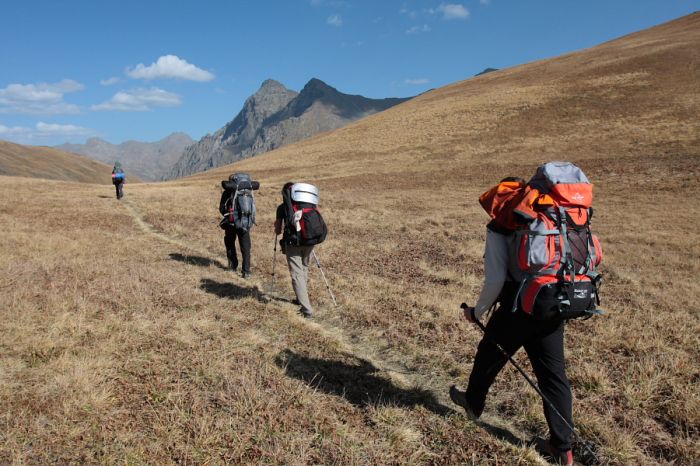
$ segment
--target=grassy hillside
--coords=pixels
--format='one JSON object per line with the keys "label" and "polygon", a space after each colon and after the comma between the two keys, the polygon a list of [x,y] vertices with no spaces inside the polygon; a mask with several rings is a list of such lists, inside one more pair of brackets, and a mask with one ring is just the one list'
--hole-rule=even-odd
{"label": "grassy hillside", "polygon": [[0,175],[27,177],[101,184],[111,184],[110,172],[112,167],[84,156],[70,153],[47,147],[20,145],[0,140]]}
{"label": "grassy hillside", "polygon": [[[54,209],[49,233],[38,189],[29,179],[2,177],[0,221],[7,229],[0,242],[0,388],[0,462],[58,463],[473,464],[545,464],[528,440],[547,433],[539,399],[512,368],[505,369],[490,392],[483,426],[470,422],[448,402],[448,385],[466,382],[480,332],[460,321],[458,303],[474,301],[480,287],[486,216],[477,204],[477,196],[507,174],[529,177],[541,161],[565,159],[580,163],[596,186],[594,227],[605,249],[603,303],[607,316],[567,325],[567,354],[574,397],[574,421],[605,464],[697,464],[700,460],[700,340],[698,202],[700,187],[700,15],[694,15],[590,49],[482,76],[442,88],[347,127],[231,166],[170,183],[128,186],[123,202],[103,198],[95,186],[62,183],[70,196]],[[340,305],[333,307],[317,269],[311,272],[311,295],[319,310],[312,322],[297,316],[285,264],[278,253],[276,289],[271,286],[274,211],[282,183],[291,179],[318,183],[330,236],[317,250]],[[247,171],[260,181],[258,226],[253,235],[253,281],[245,281],[227,271],[218,219],[219,181],[233,171]],[[523,354],[515,357],[529,367]]]}

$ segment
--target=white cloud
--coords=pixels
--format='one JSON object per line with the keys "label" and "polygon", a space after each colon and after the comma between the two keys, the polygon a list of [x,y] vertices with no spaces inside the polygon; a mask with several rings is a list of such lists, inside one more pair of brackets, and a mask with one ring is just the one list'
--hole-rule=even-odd
{"label": "white cloud", "polygon": [[421,25],[423,26],[414,26],[406,30],[406,34],[412,35],[410,34],[426,33],[431,31],[431,28],[426,24]]}
{"label": "white cloud", "polygon": [[67,103],[62,99],[66,93],[75,92],[84,89],[83,85],[73,80],[66,79],[56,83],[18,84],[11,84],[0,90],[0,113],[13,113],[46,115],[79,113],[80,109],[77,105]]}
{"label": "white cloud", "polygon": [[96,133],[91,129],[73,125],[68,125],[45,123],[40,121],[36,125],[36,129],[41,137],[65,136],[88,136]]}
{"label": "white cloud", "polygon": [[9,139],[16,137],[16,136],[28,134],[32,130],[29,128],[16,126],[14,127],[7,127],[0,124],[0,137],[4,138]]}
{"label": "white cloud", "polygon": [[336,15],[329,16],[327,19],[327,24],[337,27],[341,27],[343,23],[343,22],[342,18],[340,14],[334,14]]}
{"label": "white cloud", "polygon": [[155,107],[173,107],[181,105],[182,101],[180,96],[176,94],[157,88],[151,88],[147,89],[137,89],[121,91],[116,94],[108,101],[91,107],[92,110],[97,111],[109,110],[114,111],[148,111]]}
{"label": "white cloud", "polygon": [[411,85],[421,85],[428,84],[429,80],[426,78],[419,78],[415,79],[405,79],[404,83]]}
{"label": "white cloud", "polygon": [[84,85],[74,80],[68,79],[64,79],[58,83],[51,85],[56,89],[62,92],[67,93],[79,91],[83,90],[85,87]]}
{"label": "white cloud", "polygon": [[111,77],[109,78],[104,80],[100,80],[100,84],[103,86],[108,86],[122,82],[121,78],[117,77]]}
{"label": "white cloud", "polygon": [[407,16],[412,19],[414,19],[416,18],[418,14],[417,11],[406,9],[408,8],[404,7],[399,10],[399,13]]}
{"label": "white cloud", "polygon": [[50,139],[76,137],[86,137],[98,134],[93,129],[67,124],[68,125],[50,123],[46,123],[39,121],[34,128],[14,126],[16,127],[7,127],[0,124],[0,138],[10,140],[19,143],[26,144],[43,143]]}
{"label": "white cloud", "polygon": [[460,19],[468,19],[470,12],[461,4],[442,4],[438,7],[438,11],[443,12],[443,19],[447,20]]}
{"label": "white cloud", "polygon": [[137,79],[144,79],[149,80],[163,78],[171,78],[203,82],[214,80],[215,75],[208,71],[201,69],[174,55],[166,55],[158,58],[157,61],[148,66],[141,64],[136,65],[133,69],[127,69],[126,74],[130,77]]}

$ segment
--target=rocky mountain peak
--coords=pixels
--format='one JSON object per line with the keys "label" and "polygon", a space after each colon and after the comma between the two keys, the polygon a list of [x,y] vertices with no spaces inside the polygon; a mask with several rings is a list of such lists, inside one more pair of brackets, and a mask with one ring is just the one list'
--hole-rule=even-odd
{"label": "rocky mountain peak", "polygon": [[95,137],[91,137],[87,139],[85,143],[87,145],[96,145],[105,143],[107,141],[102,140],[101,138]]}
{"label": "rocky mountain peak", "polygon": [[322,94],[329,93],[338,93],[337,89],[330,86],[323,81],[317,78],[312,78],[304,87],[301,92],[301,94],[310,93],[318,93]]}
{"label": "rocky mountain peak", "polygon": [[271,79],[264,81],[258,91],[248,98],[235,118],[214,134],[205,136],[197,143],[187,147],[169,177],[179,177],[227,164],[295,142],[322,132],[338,128],[352,121],[386,109],[408,99],[369,99],[362,96],[344,94],[317,78],[310,79],[299,94],[288,89],[280,83]]}
{"label": "rocky mountain peak", "polygon": [[246,144],[250,139],[255,137],[255,133],[265,119],[279,111],[298,95],[297,93],[288,89],[280,83],[271,79],[264,81],[259,90],[245,101],[243,108],[234,119],[227,124],[222,130],[221,141],[230,139],[235,136],[239,143]]}
{"label": "rocky mountain peak", "polygon": [[180,143],[184,145],[188,145],[195,142],[190,136],[183,132],[174,132],[157,142],[161,143],[176,143],[174,144]]}
{"label": "rocky mountain peak", "polygon": [[273,79],[266,79],[261,85],[257,93],[264,92],[284,91],[287,90],[285,86],[279,82]]}

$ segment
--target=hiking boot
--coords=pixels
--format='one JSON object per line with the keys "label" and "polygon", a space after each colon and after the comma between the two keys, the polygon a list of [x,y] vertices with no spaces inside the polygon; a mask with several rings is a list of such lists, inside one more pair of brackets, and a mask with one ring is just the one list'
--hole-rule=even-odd
{"label": "hiking boot", "polygon": [[544,452],[547,459],[557,465],[570,466],[574,465],[572,449],[565,450],[561,450],[551,445],[550,441],[546,441],[544,447]]}
{"label": "hiking boot", "polygon": [[299,312],[303,317],[308,319],[312,318],[313,314],[313,313],[302,306],[301,308],[300,306]]}
{"label": "hiking boot", "polygon": [[244,271],[243,273],[242,271],[242,278],[247,280],[251,278],[251,273],[249,270],[248,272]]}
{"label": "hiking boot", "polygon": [[466,391],[462,391],[458,389],[455,385],[452,385],[449,390],[449,394],[452,401],[456,404],[462,407],[465,411],[468,418],[474,422],[478,421],[479,416],[476,415],[469,405],[466,398]]}

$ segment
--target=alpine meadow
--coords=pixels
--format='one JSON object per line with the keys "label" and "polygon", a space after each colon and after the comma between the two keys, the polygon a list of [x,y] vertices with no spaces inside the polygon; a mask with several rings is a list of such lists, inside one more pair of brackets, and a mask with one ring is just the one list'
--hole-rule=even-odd
{"label": "alpine meadow", "polygon": [[[343,127],[229,165],[166,182],[125,184],[125,199],[116,202],[112,187],[70,178],[40,180],[45,169],[0,172],[0,464],[403,464],[548,465],[530,439],[548,436],[541,400],[515,369],[506,365],[491,389],[482,421],[475,423],[448,397],[449,386],[466,384],[482,332],[462,319],[460,303],[475,304],[482,282],[486,216],[477,199],[507,175],[529,179],[541,163],[563,159],[580,166],[594,185],[592,227],[603,245],[601,305],[605,315],[566,323],[566,356],[577,431],[591,445],[597,460],[574,443],[576,464],[647,465],[700,465],[700,82],[700,12],[595,47],[478,76],[430,91]],[[283,184],[299,180],[318,186],[329,238],[315,249],[338,305],[334,306],[318,267],[310,264],[310,296],[316,307],[313,320],[298,316],[284,256],[277,252],[273,287],[274,220]],[[217,209],[223,181],[233,172],[247,172],[257,181],[257,225],[252,231],[252,278],[247,281],[227,269]],[[519,351],[514,359],[531,373],[526,353]]]}

